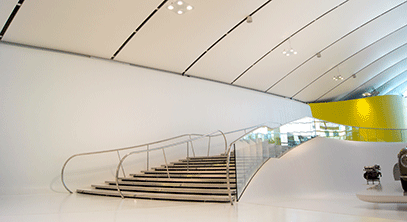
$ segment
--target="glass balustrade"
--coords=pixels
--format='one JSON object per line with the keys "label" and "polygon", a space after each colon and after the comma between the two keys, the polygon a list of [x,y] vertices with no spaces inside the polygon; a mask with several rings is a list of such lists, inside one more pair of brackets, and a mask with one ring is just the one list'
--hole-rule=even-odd
{"label": "glass balustrade", "polygon": [[231,143],[230,148],[234,153],[234,157],[236,168],[237,199],[239,199],[250,180],[261,166],[270,158],[279,158],[293,148],[315,137],[323,137],[344,140],[374,142],[407,142],[407,135],[406,130],[400,129],[378,129],[347,126],[316,119],[311,117],[307,117],[302,119],[288,123],[277,128],[270,128],[266,126],[255,129]]}

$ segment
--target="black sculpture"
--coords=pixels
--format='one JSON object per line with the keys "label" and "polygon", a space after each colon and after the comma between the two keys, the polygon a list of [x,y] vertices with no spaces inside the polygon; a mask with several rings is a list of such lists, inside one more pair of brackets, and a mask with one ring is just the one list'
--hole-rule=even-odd
{"label": "black sculpture", "polygon": [[378,181],[380,185],[380,178],[382,175],[380,171],[381,170],[380,166],[376,164],[377,165],[371,166],[365,166],[364,169],[365,172],[363,176],[367,180],[367,184],[369,184],[369,182],[372,182],[374,184],[375,181]]}
{"label": "black sculpture", "polygon": [[400,179],[404,192],[407,192],[407,148],[404,148],[399,152],[398,157],[398,164],[400,175]]}

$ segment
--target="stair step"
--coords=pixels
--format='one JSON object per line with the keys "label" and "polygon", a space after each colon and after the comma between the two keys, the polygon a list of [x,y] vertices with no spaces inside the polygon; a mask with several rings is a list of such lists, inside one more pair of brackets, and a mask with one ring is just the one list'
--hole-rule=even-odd
{"label": "stair step", "polygon": [[[183,160],[179,160],[178,162],[182,162],[197,163],[225,163],[228,161],[225,159],[205,159],[207,160],[203,159],[181,159]],[[233,161],[235,160],[230,160],[231,163],[235,162]]]}
{"label": "stair step", "polygon": [[[158,182],[160,181],[154,182],[142,182],[136,181],[132,182],[128,181],[119,181],[119,185],[130,186],[144,186],[148,187],[152,186],[159,187],[175,187],[196,188],[200,188],[207,189],[205,188],[218,189],[227,189],[227,185],[226,183],[222,184],[216,183],[189,183],[169,182]],[[114,181],[106,181],[105,183],[116,186],[116,182]],[[236,184],[232,183],[231,184],[231,189],[235,189],[236,188]]]}
{"label": "stair step", "polygon": [[[163,193],[184,194],[189,194],[210,195],[228,195],[228,190],[226,189],[209,189],[187,188],[177,188],[149,187],[127,186],[119,186],[122,191],[137,192],[142,192]],[[117,187],[114,185],[92,185],[93,188],[98,189],[113,190],[117,190]],[[232,190],[233,195],[235,191]]]}
{"label": "stair step", "polygon": [[[225,163],[209,163],[195,162],[191,162],[190,161],[189,166],[203,166],[207,167],[216,166],[222,166],[226,167],[227,164]],[[169,164],[169,166],[186,166],[189,164],[186,162],[176,162]],[[235,166],[235,163],[230,163],[229,166]]]}
{"label": "stair step", "polygon": [[[224,184],[228,183],[226,178],[219,178],[215,179],[211,178],[170,178],[164,177],[160,178],[150,177],[139,178],[133,177],[128,177],[124,178],[118,178],[122,181],[143,182],[156,182],[177,183],[211,183],[220,184],[224,183]],[[231,177],[230,182],[232,183],[236,183],[236,179]]]}
{"label": "stair step", "polygon": [[227,157],[223,155],[221,156],[203,156],[189,157],[189,159],[200,159],[198,160],[203,159],[203,160],[210,159],[226,159]]}
{"label": "stair step", "polygon": [[[173,166],[169,166],[168,169],[170,171],[186,170],[188,167],[189,171],[211,171],[222,170],[226,171],[226,167],[204,167],[188,166],[190,167],[184,166],[179,166],[175,167]],[[159,171],[166,171],[167,169],[164,164],[164,166],[162,167],[152,168],[152,170]],[[233,167],[228,168],[232,171],[233,171],[237,168]]]}
{"label": "stair step", "polygon": [[[199,174],[174,174],[170,173],[170,177],[173,178],[226,178],[226,173],[209,175]],[[160,174],[131,174],[129,175],[137,178],[154,177],[168,177],[167,173],[164,173]],[[234,174],[230,174],[230,178],[235,178],[235,176]]]}
{"label": "stair step", "polygon": [[[173,171],[169,170],[169,173],[170,175],[175,174],[180,174],[195,175],[210,175],[217,174],[222,175],[220,174],[226,175],[226,170],[220,170],[216,171],[204,170],[205,171],[199,170],[188,171],[186,170],[181,170]],[[141,171],[141,173],[148,174],[167,174],[167,171],[165,170],[159,171]],[[231,170],[229,171],[234,173],[234,171]]]}
{"label": "stair step", "polygon": [[[230,202],[229,197],[224,195],[219,196],[217,195],[194,195],[176,194],[154,193],[127,192],[126,191],[121,193],[126,197],[131,198],[147,199],[164,200],[190,201],[211,202]],[[121,197],[118,191],[101,190],[91,189],[78,189],[77,191],[78,193],[99,195],[110,196]]]}

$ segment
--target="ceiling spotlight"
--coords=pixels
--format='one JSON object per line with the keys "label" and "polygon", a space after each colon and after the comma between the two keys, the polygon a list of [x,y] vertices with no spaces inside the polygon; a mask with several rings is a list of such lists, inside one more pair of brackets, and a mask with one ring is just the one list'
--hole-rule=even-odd
{"label": "ceiling spotlight", "polygon": [[248,23],[252,23],[252,21],[253,21],[251,16],[247,16],[246,19],[247,24]]}
{"label": "ceiling spotlight", "polygon": [[176,13],[180,15],[184,14],[189,11],[193,10],[195,8],[191,5],[190,5],[184,1],[179,0],[179,1],[172,2],[171,4],[167,6],[167,9]]}
{"label": "ceiling spotlight", "polygon": [[321,58],[321,53],[319,52],[316,54],[317,58]]}
{"label": "ceiling spotlight", "polygon": [[290,48],[289,50],[284,49],[284,51],[282,53],[287,56],[294,55],[298,54],[296,53],[298,52],[294,50],[291,46],[291,44],[290,39],[288,39]]}
{"label": "ceiling spotlight", "polygon": [[362,94],[364,97],[375,96],[379,95],[380,92],[375,89],[374,89],[370,92],[366,92]]}
{"label": "ceiling spotlight", "polygon": [[338,81],[339,80],[343,80],[344,78],[340,75],[336,76],[335,77],[334,75],[333,80]]}

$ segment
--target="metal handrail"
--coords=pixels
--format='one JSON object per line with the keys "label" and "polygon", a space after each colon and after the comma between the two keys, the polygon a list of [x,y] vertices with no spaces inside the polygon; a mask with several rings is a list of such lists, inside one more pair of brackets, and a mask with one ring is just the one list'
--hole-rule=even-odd
{"label": "metal handrail", "polygon": [[[407,129],[402,128],[396,129],[398,128],[381,128],[365,127],[355,126],[340,124],[342,123],[337,123],[324,120],[313,118],[316,120],[313,122],[322,122],[331,123],[344,126],[346,127],[350,127],[362,129],[380,130],[402,130],[407,131]],[[307,124],[309,123],[305,123],[303,124]],[[302,123],[297,123],[300,124]]]}
{"label": "metal handrail", "polygon": [[118,152],[120,151],[133,149],[142,147],[146,146],[150,147],[149,146],[173,140],[187,136],[202,136],[202,134],[184,134],[175,137],[169,138],[162,140],[157,141],[145,144],[129,147],[112,149],[108,150],[98,151],[81,153],[73,155],[66,160],[62,168],[61,173],[61,180],[63,185],[68,192],[73,193],[67,186],[64,180],[64,172],[68,162],[72,159],[79,156],[83,156],[90,155],[106,153],[113,152]]}
{"label": "metal handrail", "polygon": [[[160,147],[148,150],[151,151],[158,150],[162,150],[166,164],[167,173],[169,178],[169,172],[167,160],[165,154],[164,149],[172,147],[186,143],[188,144],[200,139],[213,136],[218,136],[212,134],[218,133],[223,136],[225,145],[225,151],[227,148],[227,140],[225,135],[220,129],[216,131],[209,134],[203,135],[199,137],[179,142]],[[121,158],[121,159],[118,165],[117,165],[115,178],[117,191],[118,191],[121,197],[124,198],[119,185],[119,172],[125,159],[130,156],[136,154],[140,153],[147,152],[147,150],[141,150],[137,151],[134,151],[127,154]],[[186,149],[189,149],[189,145],[188,148]]]}
{"label": "metal handrail", "polygon": [[[230,143],[229,147],[226,153],[227,157],[226,171],[227,177],[227,186],[229,198],[232,205],[234,200],[232,196],[230,182],[230,161],[232,149],[232,146],[235,147],[235,143],[251,133],[260,128],[265,127],[271,128],[265,125],[259,125],[255,128],[254,128],[248,132],[238,138],[234,141]],[[402,131],[407,130],[407,129],[403,129],[383,128],[372,128],[366,127],[352,126],[340,124],[314,118],[313,117],[314,121],[307,123],[298,123],[296,124],[325,123],[331,123],[348,127],[356,128],[361,129],[377,130]],[[366,139],[360,134],[358,135],[364,140]],[[316,133],[317,131],[315,128],[314,132]],[[297,132],[301,132],[303,131],[299,131]],[[279,125],[282,126],[282,124]]]}
{"label": "metal handrail", "polygon": [[[258,125],[257,127],[251,130],[238,138],[231,143],[230,144],[228,149],[226,153],[227,159],[226,168],[226,172],[227,184],[228,194],[230,201],[231,205],[233,205],[233,201],[230,184],[230,158],[231,150],[232,145],[233,145],[238,141],[249,134],[260,128],[264,127],[268,127],[269,126],[262,125]],[[280,125],[281,127],[281,124]]]}
{"label": "metal handrail", "polygon": [[[90,152],[75,154],[69,157],[65,162],[62,168],[61,173],[61,179],[62,183],[65,188],[69,193],[73,193],[67,186],[64,179],[64,172],[67,165],[70,160],[76,157],[81,156],[91,155],[98,154],[113,152],[116,152],[138,148],[146,146],[147,148],[147,166],[149,163],[149,154],[150,146],[153,145],[160,143],[166,142],[180,138],[187,136],[203,136],[203,134],[184,134],[182,135],[181,135],[153,142],[140,145],[122,148],[111,149],[107,150]],[[249,127],[236,130],[224,133],[214,134],[216,135],[210,135],[209,138],[218,136],[223,135],[221,134],[226,135],[242,131],[247,131],[245,130],[251,129],[258,126],[251,126],[253,127]],[[208,155],[209,157],[209,152],[210,142],[209,140],[208,149]],[[226,152],[227,146],[225,149],[225,154]],[[124,169],[122,167],[123,171],[124,173]],[[218,131],[215,132],[218,133]]]}

